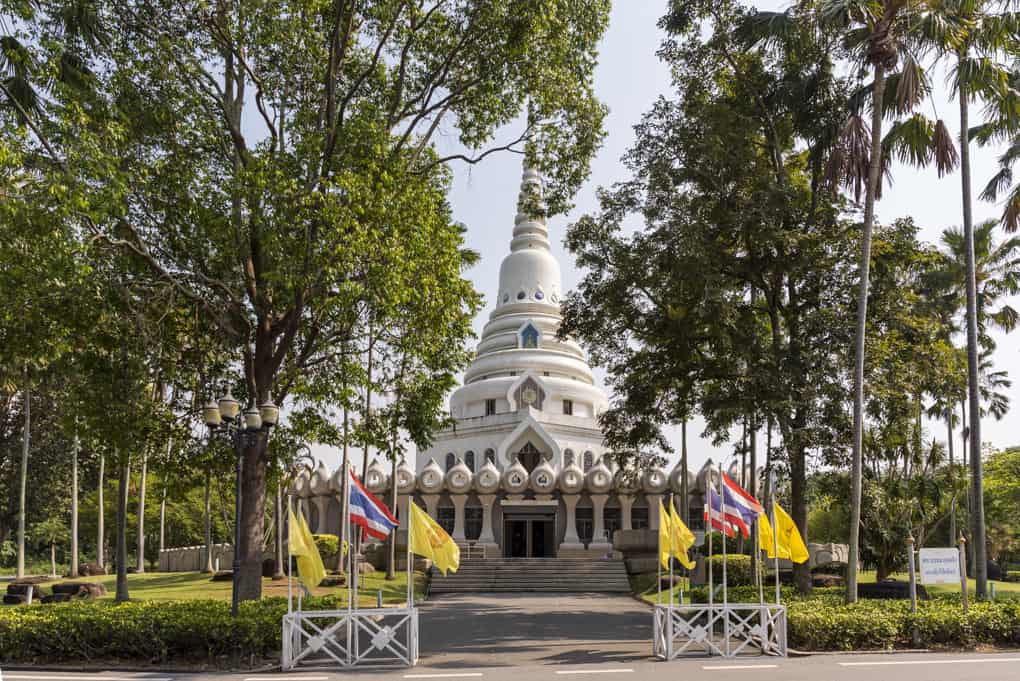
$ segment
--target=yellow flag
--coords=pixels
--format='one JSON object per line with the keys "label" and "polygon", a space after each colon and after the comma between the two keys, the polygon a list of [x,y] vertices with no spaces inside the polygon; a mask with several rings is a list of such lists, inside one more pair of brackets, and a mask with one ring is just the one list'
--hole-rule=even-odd
{"label": "yellow flag", "polygon": [[776,558],[774,543],[778,548],[778,558],[786,558],[795,563],[803,563],[808,560],[809,554],[802,537],[793,520],[778,504],[774,504],[774,511],[776,522],[775,543],[773,539],[773,529],[764,514],[759,517],[759,541],[762,548],[766,550],[769,558]]}
{"label": "yellow flag", "polygon": [[410,531],[410,552],[431,559],[434,565],[446,575],[448,571],[456,572],[459,568],[460,552],[458,546],[446,531],[413,501],[409,505],[411,511],[409,527]]}
{"label": "yellow flag", "polygon": [[672,525],[669,514],[666,511],[661,499],[660,498],[659,521],[659,543],[660,563],[662,567],[668,569],[671,554],[673,553],[672,548],[673,536]]}
{"label": "yellow flag", "polygon": [[292,509],[288,507],[289,543],[291,554],[296,557],[300,578],[307,588],[318,586],[325,577],[325,569],[320,555],[311,533],[302,514],[295,515]]}
{"label": "yellow flag", "polygon": [[695,563],[691,561],[688,554],[689,550],[693,547],[696,541],[696,537],[684,523],[678,514],[674,506],[670,504],[670,518],[673,541],[672,539],[673,552],[676,557],[683,566],[688,569],[695,569]]}

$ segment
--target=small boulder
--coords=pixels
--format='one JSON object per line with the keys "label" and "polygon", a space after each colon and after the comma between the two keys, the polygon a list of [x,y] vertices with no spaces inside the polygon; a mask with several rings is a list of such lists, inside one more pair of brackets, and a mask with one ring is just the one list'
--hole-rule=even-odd
{"label": "small boulder", "polygon": [[218,582],[233,581],[233,575],[232,571],[221,571],[216,573],[211,577],[211,581]]}
{"label": "small boulder", "polygon": [[812,576],[812,582],[814,587],[824,588],[827,587],[839,587],[844,586],[845,580],[843,576],[830,574],[816,574]]}
{"label": "small boulder", "polygon": [[321,587],[339,587],[344,585],[346,581],[346,577],[343,575],[332,575],[324,578],[319,585]]}

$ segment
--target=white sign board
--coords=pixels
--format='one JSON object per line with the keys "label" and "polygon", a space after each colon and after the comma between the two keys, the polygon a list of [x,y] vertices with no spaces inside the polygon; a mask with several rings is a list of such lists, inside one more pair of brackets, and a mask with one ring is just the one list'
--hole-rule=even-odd
{"label": "white sign board", "polygon": [[920,565],[921,583],[934,585],[941,584],[959,584],[961,580],[959,550],[955,548],[923,548],[919,550],[920,558]]}

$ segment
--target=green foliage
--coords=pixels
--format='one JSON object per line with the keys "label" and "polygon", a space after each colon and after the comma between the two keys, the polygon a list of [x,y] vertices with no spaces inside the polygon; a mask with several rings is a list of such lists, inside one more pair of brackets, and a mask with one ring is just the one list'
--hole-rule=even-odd
{"label": "green foliage", "polygon": [[918,604],[917,616],[911,615],[909,601],[863,600],[854,605],[821,604],[810,601],[789,603],[789,645],[794,648],[808,650],[858,650],[914,647],[911,630],[916,626],[920,635],[920,647],[972,647],[984,645],[1013,647],[1020,644],[1020,601],[973,603],[966,614],[957,600],[939,598]]}
{"label": "green foliage", "polygon": [[336,564],[339,551],[339,541],[337,536],[328,534],[312,534],[314,541],[322,559],[327,568]]}
{"label": "green foliage", "polygon": [[[752,584],[751,559],[750,555],[736,554],[729,554],[726,558],[726,579],[728,586],[743,586]],[[708,564],[712,564],[713,578],[717,584],[722,582],[723,566],[723,558],[721,554],[709,556],[706,560]]]}

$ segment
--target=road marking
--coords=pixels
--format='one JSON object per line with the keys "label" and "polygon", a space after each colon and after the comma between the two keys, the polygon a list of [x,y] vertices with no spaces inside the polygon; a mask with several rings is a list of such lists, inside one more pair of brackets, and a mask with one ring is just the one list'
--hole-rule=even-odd
{"label": "road marking", "polygon": [[992,663],[1020,662],[1020,658],[1016,657],[994,657],[990,658],[981,658],[938,660],[922,660],[888,661],[850,662],[843,662],[837,663],[841,666],[849,667],[858,666],[882,666],[905,665],[959,664]]}
{"label": "road marking", "polygon": [[727,665],[705,666],[702,667],[703,670],[740,670],[769,669],[776,668],[779,666],[775,664],[755,664],[751,665]]}
{"label": "road marking", "polygon": [[403,675],[403,678],[412,679],[448,678],[481,677],[484,673],[476,672],[463,672],[461,673],[437,673],[415,674],[409,674]]}
{"label": "road marking", "polygon": [[624,668],[619,669],[591,669],[563,670],[554,672],[559,675],[590,674],[619,673],[632,673],[634,669]]}
{"label": "road marking", "polygon": [[[286,676],[262,676],[246,677],[243,681],[328,681],[329,677],[320,675],[316,676],[298,675],[288,675]],[[149,681],[145,679],[141,679],[138,681]]]}
{"label": "road marking", "polygon": [[3,678],[25,681],[173,681],[173,677],[124,676],[107,676],[75,674],[55,675],[29,674],[16,674],[6,673]]}

